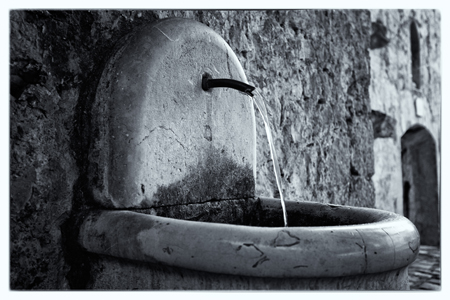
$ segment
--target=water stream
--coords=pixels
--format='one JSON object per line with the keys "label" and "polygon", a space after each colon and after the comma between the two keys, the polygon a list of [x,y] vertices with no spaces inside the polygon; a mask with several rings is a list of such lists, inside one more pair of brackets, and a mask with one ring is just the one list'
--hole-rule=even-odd
{"label": "water stream", "polygon": [[273,165],[276,181],[280,196],[283,213],[284,222],[284,226],[288,227],[287,213],[286,210],[285,203],[282,190],[281,175],[277,157],[276,154],[269,121],[268,119],[266,106],[263,98],[259,92],[255,90],[254,92],[256,95],[252,97],[253,102],[257,107],[264,122],[267,137],[272,160],[273,161]]}

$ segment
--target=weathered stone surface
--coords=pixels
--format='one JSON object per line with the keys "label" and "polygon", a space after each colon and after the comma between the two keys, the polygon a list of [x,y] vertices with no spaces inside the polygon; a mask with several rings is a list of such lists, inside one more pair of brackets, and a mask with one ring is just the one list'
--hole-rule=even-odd
{"label": "weathered stone surface", "polygon": [[11,76],[10,101],[10,263],[10,288],[15,289],[70,289],[72,285],[67,276],[72,266],[67,264],[67,253],[63,250],[65,234],[60,228],[65,222],[74,206],[80,206],[89,194],[85,186],[85,180],[82,176],[86,159],[86,133],[89,129],[86,123],[82,121],[86,118],[92,90],[110,50],[119,38],[136,26],[153,21],[157,18],[153,12],[147,11],[138,12],[104,11],[23,11],[11,10],[10,15],[10,72]]}
{"label": "weathered stone surface", "polygon": [[207,72],[215,78],[227,78],[246,83],[245,75],[236,57],[220,36],[205,25],[189,19],[172,18],[148,25],[132,33],[120,42],[121,46],[108,62],[100,80],[91,114],[92,131],[89,152],[89,184],[93,192],[95,201],[104,207],[126,208],[195,203],[204,201],[250,197],[254,196],[255,127],[253,106],[250,97],[231,88],[212,89],[205,92],[202,88],[202,77]]}
{"label": "weathered stone surface", "polygon": [[[121,290],[146,289],[151,290],[409,290],[407,267],[396,270],[381,273],[352,276],[329,278],[267,278],[240,276],[238,281],[234,276],[204,272],[195,272],[187,269],[170,267],[133,261],[112,259],[106,256],[99,256],[93,264],[93,274],[99,274],[87,285],[92,289]],[[116,274],[110,277],[109,274]]]}
{"label": "weathered stone surface", "polygon": [[[408,271],[410,280],[410,290],[436,289],[441,290],[441,251],[439,247],[422,245],[421,244],[419,254],[415,262],[408,267]],[[423,283],[429,283],[424,286]]]}
{"label": "weathered stone surface", "polygon": [[373,130],[374,139],[379,138],[387,138],[392,137],[395,141],[396,139],[396,132],[395,130],[396,120],[389,116],[385,114],[378,111],[372,110],[371,115]]}
{"label": "weathered stone surface", "polygon": [[[235,275],[238,282],[240,276],[249,276],[279,278],[305,278],[336,277],[379,273],[398,269],[406,266],[413,261],[417,255],[420,241],[418,232],[408,219],[392,213],[378,210],[308,202],[298,202],[288,201],[288,211],[301,217],[298,223],[306,226],[279,227],[270,228],[266,226],[273,220],[263,218],[259,226],[239,226],[227,224],[196,222],[154,216],[128,211],[95,211],[86,213],[80,228],[79,244],[90,253],[94,253],[144,262],[159,263],[166,265],[200,271]],[[263,210],[280,210],[280,203],[274,199],[264,199],[259,203]],[[116,273],[101,275],[115,277]],[[301,220],[303,214],[307,217],[308,221]]]}
{"label": "weathered stone surface", "polygon": [[[395,132],[397,139],[375,139],[374,144],[374,158],[375,172],[372,178],[374,183],[376,196],[375,207],[403,214],[402,168],[401,155],[401,138],[410,127],[419,124],[429,130],[435,140],[436,148],[438,175],[440,171],[440,144],[441,132],[440,125],[441,97],[440,50],[440,13],[436,10],[371,10],[371,22],[381,21],[387,29],[386,35],[390,42],[386,47],[370,50],[370,94],[371,108],[396,119]],[[420,53],[420,90],[416,86],[412,77],[411,23],[414,19],[418,30]],[[425,99],[422,116],[417,116],[415,102],[417,98]]]}
{"label": "weathered stone surface", "polygon": [[388,40],[386,36],[387,32],[387,29],[382,23],[380,20],[375,21],[377,22],[372,22],[372,31],[370,43],[370,49],[375,49],[385,47],[389,42],[389,38]]}

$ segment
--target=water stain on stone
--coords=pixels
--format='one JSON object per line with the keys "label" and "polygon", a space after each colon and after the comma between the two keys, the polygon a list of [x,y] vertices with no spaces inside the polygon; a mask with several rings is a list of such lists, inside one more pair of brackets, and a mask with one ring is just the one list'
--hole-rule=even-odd
{"label": "water stain on stone", "polygon": [[189,167],[188,175],[176,182],[166,185],[159,186],[153,197],[154,205],[171,205],[197,203],[213,200],[248,198],[253,197],[255,192],[255,185],[252,166],[248,163],[243,165],[238,163],[225,153],[222,153],[220,149],[212,147],[200,155],[197,166]]}

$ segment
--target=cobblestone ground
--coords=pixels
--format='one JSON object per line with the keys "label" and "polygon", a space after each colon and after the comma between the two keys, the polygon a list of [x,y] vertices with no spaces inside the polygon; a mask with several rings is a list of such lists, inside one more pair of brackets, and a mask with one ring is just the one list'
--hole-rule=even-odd
{"label": "cobblestone ground", "polygon": [[441,290],[441,262],[440,248],[432,246],[421,245],[419,255],[414,263],[410,265],[408,270],[409,274],[410,282],[410,290]]}

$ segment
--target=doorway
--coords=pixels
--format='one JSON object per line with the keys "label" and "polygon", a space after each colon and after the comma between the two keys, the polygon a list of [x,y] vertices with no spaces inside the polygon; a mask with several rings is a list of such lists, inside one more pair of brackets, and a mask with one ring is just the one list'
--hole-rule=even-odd
{"label": "doorway", "polygon": [[414,125],[401,137],[403,192],[403,206],[404,216],[410,219],[419,231],[422,245],[440,246],[440,212],[438,190],[436,147],[435,141],[430,133],[425,127],[418,125]]}

